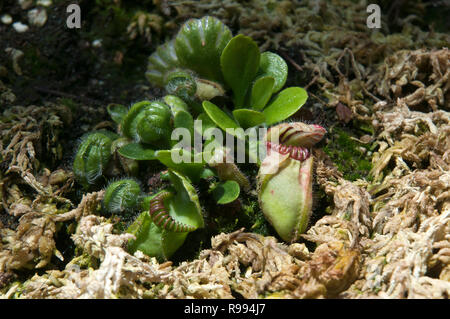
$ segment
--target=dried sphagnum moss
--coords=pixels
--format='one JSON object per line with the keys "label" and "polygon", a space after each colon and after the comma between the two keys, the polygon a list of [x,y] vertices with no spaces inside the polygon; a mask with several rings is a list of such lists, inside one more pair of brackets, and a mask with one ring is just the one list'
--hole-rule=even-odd
{"label": "dried sphagnum moss", "polygon": [[429,51],[423,50],[410,51],[406,50],[399,51],[386,59],[381,71],[379,81],[381,84],[377,89],[378,93],[387,99],[394,100],[402,96],[405,102],[409,107],[423,111],[435,111],[439,109],[445,108],[449,111],[450,103],[450,52],[446,47],[445,49]]}

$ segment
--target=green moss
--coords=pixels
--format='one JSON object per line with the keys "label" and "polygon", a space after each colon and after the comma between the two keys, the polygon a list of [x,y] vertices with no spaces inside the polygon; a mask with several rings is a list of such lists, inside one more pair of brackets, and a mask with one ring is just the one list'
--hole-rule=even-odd
{"label": "green moss", "polygon": [[371,178],[368,174],[372,167],[371,158],[367,155],[371,148],[371,144],[362,144],[351,138],[352,137],[356,137],[340,128],[332,128],[330,131],[329,138],[330,142],[324,147],[324,151],[328,155],[338,168],[339,171],[343,173],[345,179],[352,181],[359,179],[366,179],[371,180]]}
{"label": "green moss", "polygon": [[259,207],[258,203],[255,201],[249,206],[248,207],[247,212],[246,212],[249,217],[249,220],[251,224],[249,231],[260,234],[264,236],[267,236],[274,235],[274,231],[270,225],[267,221],[262,211]]}
{"label": "green moss", "polygon": [[76,103],[73,99],[69,98],[61,98],[59,101],[61,104],[67,106],[75,115],[79,107],[78,103]]}
{"label": "green moss", "polygon": [[96,269],[98,268],[100,263],[99,259],[93,256],[92,256],[85,252],[84,251],[81,255],[76,257],[72,259],[70,263],[73,265],[77,265],[81,269],[87,269],[91,268]]}

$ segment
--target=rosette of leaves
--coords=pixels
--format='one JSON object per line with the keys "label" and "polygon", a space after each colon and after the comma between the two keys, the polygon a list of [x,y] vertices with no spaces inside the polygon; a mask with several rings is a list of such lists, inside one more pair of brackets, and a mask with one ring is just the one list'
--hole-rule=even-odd
{"label": "rosette of leaves", "polygon": [[[115,145],[119,145],[118,152],[123,163],[131,172],[135,172],[133,164],[135,161],[158,160],[167,167],[183,174],[196,184],[201,178],[206,179],[218,175],[209,168],[204,160],[202,153],[195,153],[189,147],[193,146],[194,128],[194,122],[186,103],[178,97],[171,95],[166,95],[162,100],[153,102],[145,101],[134,104],[128,111],[124,106],[113,104],[108,106],[108,111],[111,117],[119,126],[119,130],[123,136],[115,141]],[[213,194],[219,204],[225,204],[236,199],[239,195],[240,191],[239,185],[233,181],[219,176],[221,182],[212,184]],[[178,148],[170,138],[170,131],[177,128],[184,128],[189,133],[190,139],[186,148]],[[182,161],[174,161],[177,155]]]}
{"label": "rosette of leaves", "polygon": [[260,53],[256,43],[249,37],[242,35],[238,35],[231,40],[225,48],[221,56],[221,69],[224,76],[226,85],[231,88],[233,104],[232,109],[225,105],[219,106],[209,101],[203,101],[203,109],[217,126],[224,130],[228,128],[236,129],[240,127],[247,128],[262,125],[269,126],[288,118],[299,110],[307,100],[307,92],[301,87],[291,87],[280,91],[286,82],[288,70],[285,61],[277,54],[270,52]]}
{"label": "rosette of leaves", "polygon": [[[146,75],[149,81],[156,85],[165,87],[169,93],[177,95],[188,103],[198,113],[205,112],[212,121],[219,127],[224,130],[228,128],[247,128],[260,125],[271,125],[286,119],[295,113],[307,101],[307,92],[301,87],[292,87],[281,90],[286,82],[288,70],[286,62],[278,55],[272,52],[260,53],[258,46],[251,38],[243,35],[232,36],[231,30],[218,19],[208,16],[201,19],[191,19],[186,22],[173,40],[160,47],[150,56]],[[218,99],[218,95],[225,98]]]}

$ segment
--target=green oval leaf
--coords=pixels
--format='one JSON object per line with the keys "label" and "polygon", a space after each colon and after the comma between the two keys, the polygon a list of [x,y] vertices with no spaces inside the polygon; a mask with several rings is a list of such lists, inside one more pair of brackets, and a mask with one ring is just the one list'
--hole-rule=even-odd
{"label": "green oval leaf", "polygon": [[263,113],[254,110],[248,109],[239,109],[232,112],[234,117],[244,129],[251,127],[257,126],[265,122],[265,117]]}
{"label": "green oval leaf", "polygon": [[225,131],[226,131],[227,128],[231,128],[235,129],[239,128],[238,124],[235,121],[216,105],[208,101],[204,101],[202,104],[205,111],[213,122],[219,127]]}
{"label": "green oval leaf", "polygon": [[200,178],[205,179],[206,179],[216,176],[216,175],[210,168],[206,167],[202,170],[200,177]]}
{"label": "green oval leaf", "polygon": [[185,128],[189,130],[190,130],[192,137],[194,125],[194,121],[192,115],[189,113],[185,111],[180,111],[178,112],[177,112],[174,118],[174,127],[177,128]]}
{"label": "green oval leaf", "polygon": [[267,125],[271,125],[278,122],[282,121],[286,119],[298,111],[305,103],[308,97],[307,92],[303,88],[297,87],[290,87],[280,92],[263,112],[266,118]]}
{"label": "green oval leaf", "polygon": [[231,39],[223,51],[220,59],[222,72],[226,83],[230,86],[233,92],[235,107],[239,108],[243,106],[246,93],[251,83],[254,79],[258,70],[260,62],[260,54],[258,46],[251,38],[240,34]]}
{"label": "green oval leaf", "polygon": [[240,188],[238,183],[230,180],[228,181],[218,183],[216,187],[212,190],[212,194],[214,198],[218,204],[227,204],[232,202],[238,198],[240,193]]}
{"label": "green oval leaf", "polygon": [[201,121],[201,132],[196,132],[200,134],[202,134],[208,129],[217,127],[217,126],[211,119],[208,115],[207,113],[200,113],[196,120],[199,121]]}
{"label": "green oval leaf", "polygon": [[[185,111],[178,111],[174,117],[174,128],[183,128],[188,130],[191,138],[191,145],[194,141],[194,122],[193,118],[191,114]],[[171,143],[172,147],[175,146],[178,142],[177,140],[171,139]]]}
{"label": "green oval leaf", "polygon": [[[217,125],[213,122],[207,113],[203,112],[197,117],[196,121],[197,125],[194,126],[195,133],[204,136],[206,131],[209,129],[213,129],[216,128],[220,130]],[[213,136],[209,138],[204,140],[203,145],[204,148],[211,143],[215,143],[215,139]]]}
{"label": "green oval leaf", "polygon": [[138,160],[151,160],[155,159],[155,150],[145,145],[138,143],[131,143],[122,147],[118,150],[119,154],[127,158]]}
{"label": "green oval leaf", "polygon": [[[155,157],[163,164],[169,168],[173,169],[189,177],[194,183],[198,182],[202,175],[204,167],[203,157],[199,156],[198,158],[201,158],[202,162],[198,163],[195,163],[192,153],[182,149],[173,149],[171,150],[161,150],[156,152]],[[185,158],[189,161],[182,161],[179,163],[173,160],[177,158],[181,159]]]}
{"label": "green oval leaf", "polygon": [[275,82],[275,79],[271,76],[264,76],[259,78],[254,82],[251,93],[250,104],[253,109],[257,111],[261,111],[266,105],[272,95]]}
{"label": "green oval leaf", "polygon": [[273,88],[272,93],[278,92],[285,84],[287,78],[288,72],[288,67],[286,63],[283,58],[276,54],[271,52],[265,52],[261,54],[260,64],[258,73],[258,77],[261,76],[271,76],[275,79],[275,83]]}

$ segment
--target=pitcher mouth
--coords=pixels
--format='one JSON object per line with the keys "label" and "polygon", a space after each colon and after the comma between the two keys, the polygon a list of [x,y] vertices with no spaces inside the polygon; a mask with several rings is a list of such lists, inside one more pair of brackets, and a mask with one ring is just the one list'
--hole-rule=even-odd
{"label": "pitcher mouth", "polygon": [[275,144],[279,144],[287,146],[298,146],[310,148],[320,141],[326,133],[326,129],[319,125],[315,124],[310,125],[299,122],[287,124],[282,124],[278,126],[270,128],[267,133],[266,137],[266,141]]}
{"label": "pitcher mouth", "polygon": [[266,142],[267,152],[270,153],[270,151],[275,151],[283,155],[289,154],[289,157],[295,160],[302,161],[303,161],[309,158],[311,154],[308,148],[299,146],[287,145],[269,142]]}

